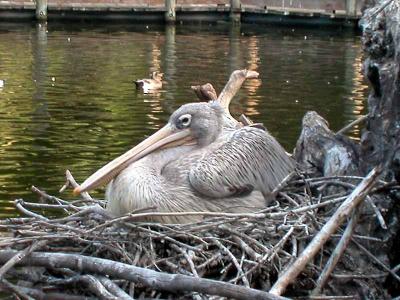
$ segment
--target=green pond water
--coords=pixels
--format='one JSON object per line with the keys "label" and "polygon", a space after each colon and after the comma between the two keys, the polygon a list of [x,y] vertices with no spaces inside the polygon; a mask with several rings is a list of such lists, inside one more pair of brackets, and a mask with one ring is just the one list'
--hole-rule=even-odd
{"label": "green pond water", "polygon": [[[331,129],[337,130],[363,113],[367,89],[361,73],[362,56],[360,37],[352,31],[248,25],[236,26],[221,24],[178,25],[174,27],[120,24],[49,24],[40,26],[35,24],[0,24],[0,79],[6,81],[0,91],[0,218],[15,215],[13,199],[37,200],[29,188],[34,185],[62,198],[71,199],[70,193],[58,194],[58,189],[63,185],[65,169],[71,170],[78,181],[82,181],[96,169],[133,146],[166,123],[170,114],[182,104],[197,101],[190,85],[209,82],[220,92],[233,69],[247,68],[258,71],[261,79],[246,82],[231,104],[231,110],[236,117],[242,113],[263,124],[291,153],[301,129],[301,119],[306,111],[315,110],[329,121]],[[145,94],[136,91],[132,80],[146,77],[154,69],[164,72],[164,88],[157,93]],[[357,127],[349,135],[358,139],[359,132]],[[104,193],[100,190],[93,194],[101,199]]]}

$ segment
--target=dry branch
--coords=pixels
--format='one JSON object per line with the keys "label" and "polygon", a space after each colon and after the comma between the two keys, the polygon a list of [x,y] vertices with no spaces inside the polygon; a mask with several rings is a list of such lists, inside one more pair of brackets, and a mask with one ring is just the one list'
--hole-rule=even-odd
{"label": "dry branch", "polygon": [[37,249],[42,247],[43,246],[48,242],[44,240],[41,241],[37,241],[32,244],[22,251],[18,253],[4,264],[0,269],[0,280],[4,277],[5,273],[25,257]]}
{"label": "dry branch", "polygon": [[224,110],[228,117],[237,123],[237,121],[230,115],[229,108],[230,103],[232,99],[236,94],[246,79],[253,79],[258,78],[258,72],[244,69],[245,70],[237,70],[232,73],[227,83],[222,91],[218,97],[217,101],[219,102],[221,106]]}
{"label": "dry branch", "polygon": [[359,210],[355,210],[349,222],[343,235],[332,254],[321,273],[317,281],[316,286],[311,294],[316,295],[320,294],[322,289],[326,283],[329,277],[333,271],[336,265],[339,261],[351,240],[352,236],[357,224],[360,213]]}
{"label": "dry branch", "polygon": [[211,83],[207,83],[202,85],[191,86],[191,88],[196,94],[196,95],[200,101],[209,101],[216,100],[217,98],[217,94],[214,88]]}
{"label": "dry branch", "polygon": [[348,124],[344,127],[338,131],[337,130],[336,135],[344,134],[345,133],[353,127],[367,120],[368,119],[368,115],[363,115],[361,116],[355,120]]}
{"label": "dry branch", "polygon": [[[151,270],[137,267],[109,260],[73,254],[69,254],[43,252],[39,253],[33,253],[21,260],[18,265],[31,266],[39,266],[57,268],[68,268],[80,272],[92,272],[98,274],[105,275],[138,283],[159,290],[164,290],[173,292],[184,291],[193,291],[212,295],[216,295],[238,299],[288,299],[283,297],[271,295],[269,293],[253,289],[208,279],[197,278],[179,274],[170,274],[158,272]],[[0,250],[0,262],[5,263],[19,252],[12,250]]]}
{"label": "dry branch", "polygon": [[342,223],[352,212],[355,207],[363,200],[374,185],[382,171],[382,167],[375,167],[357,187],[346,200],[337,210],[333,216],[329,220],[300,255],[297,260],[292,263],[278,279],[270,290],[271,293],[277,295],[281,295],[286,289],[289,284],[294,281],[300,272],[304,269],[306,265],[316,254],[329,238],[338,228]]}

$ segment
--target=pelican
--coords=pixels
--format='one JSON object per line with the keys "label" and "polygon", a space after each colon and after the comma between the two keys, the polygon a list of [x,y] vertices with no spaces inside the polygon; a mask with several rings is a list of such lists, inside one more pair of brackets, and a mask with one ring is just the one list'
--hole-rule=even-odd
{"label": "pelican", "polygon": [[135,81],[135,86],[136,84],[137,89],[141,89],[144,91],[143,92],[147,93],[154,90],[161,89],[162,87],[162,81],[163,73],[160,73],[156,71],[154,73],[153,71],[149,79],[139,79]]}
{"label": "pelican", "polygon": [[[190,211],[207,212],[253,212],[266,207],[272,191],[294,168],[294,163],[279,143],[266,131],[252,126],[234,127],[227,121],[224,110],[218,101],[185,104],[172,114],[167,124],[154,134],[127,152],[109,163],[85,180],[74,192],[79,193],[91,190],[110,181],[106,190],[107,210],[116,217],[146,207],[156,206],[158,212],[186,212]],[[202,219],[191,216],[157,216],[146,220],[164,223],[185,223]]]}

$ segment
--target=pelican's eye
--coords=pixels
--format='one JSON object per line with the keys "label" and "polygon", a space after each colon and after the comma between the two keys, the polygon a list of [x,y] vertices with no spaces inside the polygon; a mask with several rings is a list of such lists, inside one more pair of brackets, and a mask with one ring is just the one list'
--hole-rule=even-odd
{"label": "pelican's eye", "polygon": [[176,127],[181,128],[186,128],[190,125],[192,117],[190,114],[185,114],[181,116],[178,119],[178,126]]}

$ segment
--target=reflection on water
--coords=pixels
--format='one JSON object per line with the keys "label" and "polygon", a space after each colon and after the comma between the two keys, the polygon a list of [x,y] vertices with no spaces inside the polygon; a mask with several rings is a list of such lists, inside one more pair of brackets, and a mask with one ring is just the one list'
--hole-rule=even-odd
{"label": "reflection on water", "polygon": [[[307,110],[316,110],[330,122],[331,128],[336,130],[363,113],[366,88],[361,75],[361,55],[359,38],[352,32],[319,31],[307,29],[269,28],[257,25],[230,26],[226,24],[167,27],[151,25],[149,29],[144,25],[95,26],[75,27],[50,23],[46,26],[0,25],[0,79],[6,82],[0,93],[0,188],[0,217],[13,214],[12,201],[18,197],[33,198],[29,190],[33,184],[55,194],[64,181],[64,170],[69,168],[80,182],[97,168],[135,144],[167,122],[169,116],[179,105],[196,100],[190,86],[211,81],[218,92],[222,89],[231,71],[240,68],[249,68],[260,72],[260,79],[246,82],[232,104],[232,112],[237,115],[245,113],[258,122],[263,122],[269,130],[291,152],[300,131],[302,117]],[[164,87],[158,93],[144,94],[136,91],[132,80],[145,77],[157,70],[164,72]],[[359,133],[357,127],[351,134],[356,139]]]}

